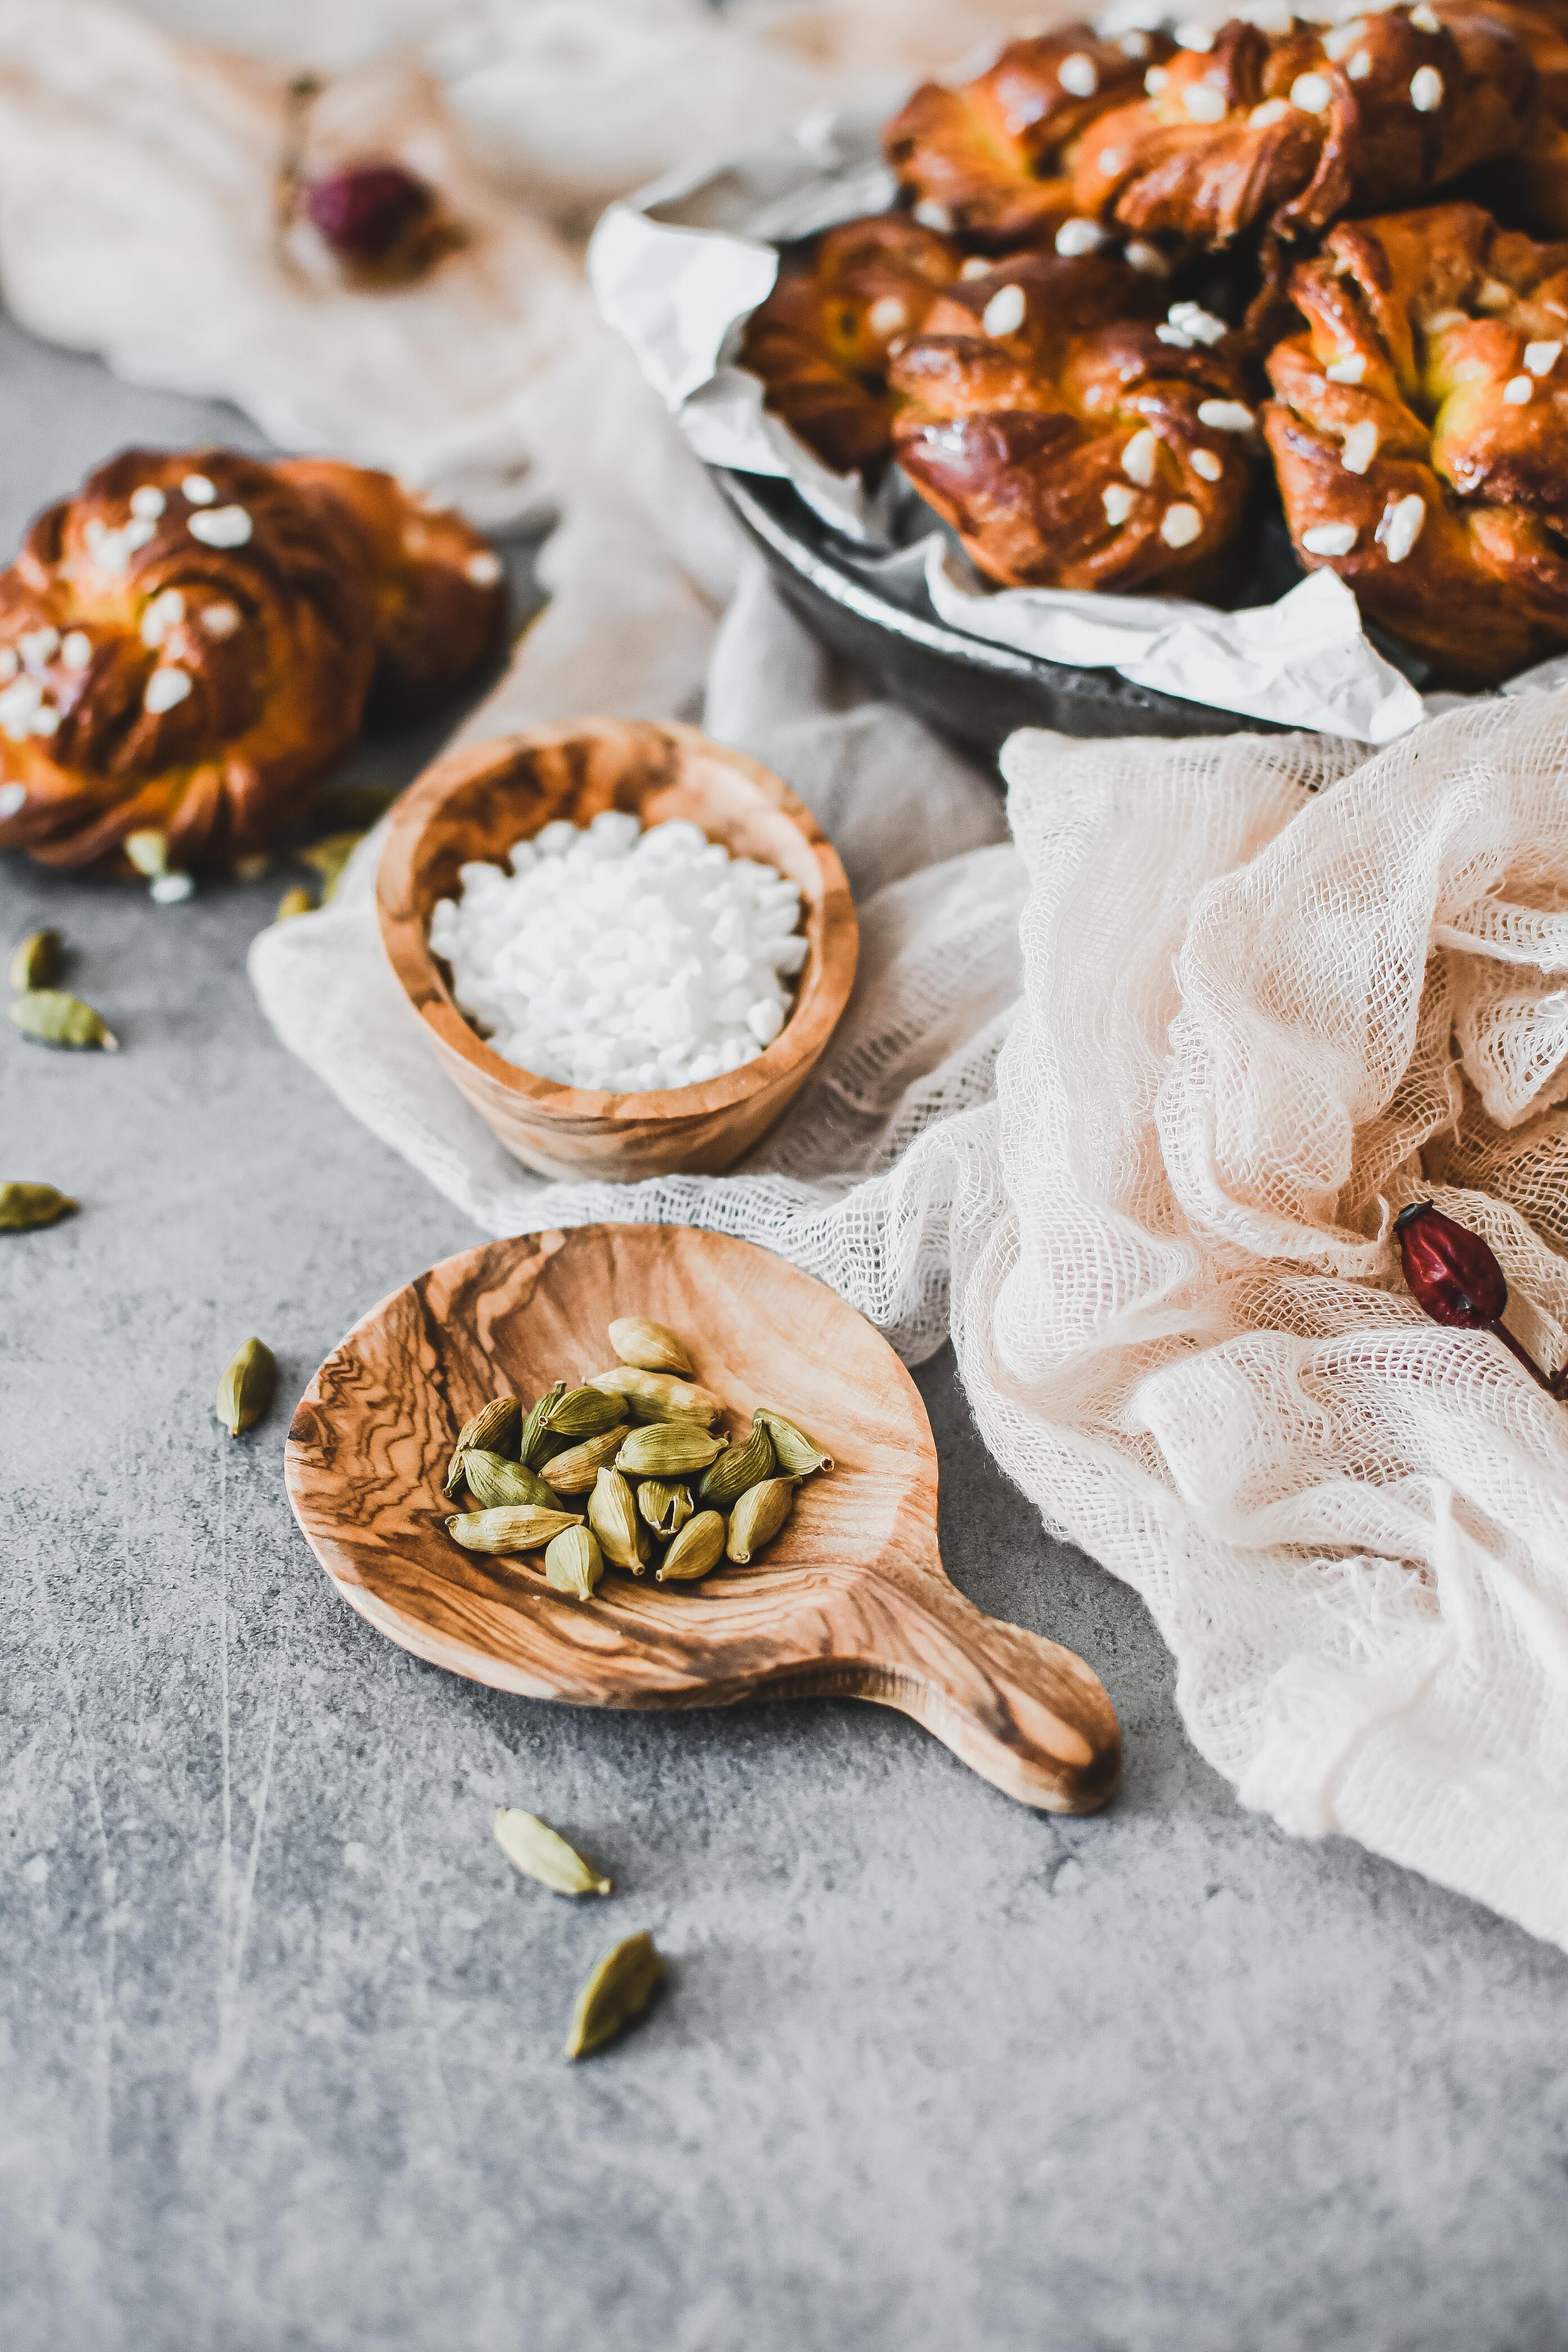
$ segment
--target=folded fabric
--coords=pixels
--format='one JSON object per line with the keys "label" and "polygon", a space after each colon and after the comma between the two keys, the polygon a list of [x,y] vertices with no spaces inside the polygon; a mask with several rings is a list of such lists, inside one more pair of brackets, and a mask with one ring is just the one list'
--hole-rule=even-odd
{"label": "folded fabric", "polygon": [[13,313],[42,337],[99,353],[133,380],[236,401],[276,443],[384,466],[491,525],[512,519],[540,499],[525,414],[528,389],[589,327],[576,264],[558,238],[470,164],[431,77],[406,63],[371,67],[331,86],[311,111],[309,155],[319,168],[367,155],[400,163],[437,190],[468,240],[416,284],[366,291],[299,267],[277,230],[277,180],[286,148],[286,75],[178,43],[136,16],[95,0],[0,0],[0,281]]}
{"label": "folded fabric", "polygon": [[[399,163],[434,188],[467,241],[416,282],[370,289],[302,259],[278,225],[279,173],[290,142],[289,66],[181,42],[111,0],[0,0],[0,285],[12,313],[45,339],[98,353],[129,379],[235,402],[275,444],[386,467],[492,528],[537,511],[552,498],[551,448],[531,413],[533,388],[593,328],[572,231],[586,229],[601,203],[693,152],[746,142],[853,88],[888,91],[1002,15],[981,1],[902,12],[880,2],[717,15],[700,0],[505,0],[389,19],[383,5],[335,6],[312,31],[310,56],[338,68],[305,112],[304,164],[310,173],[369,160]],[[236,9],[235,41],[277,32]]]}

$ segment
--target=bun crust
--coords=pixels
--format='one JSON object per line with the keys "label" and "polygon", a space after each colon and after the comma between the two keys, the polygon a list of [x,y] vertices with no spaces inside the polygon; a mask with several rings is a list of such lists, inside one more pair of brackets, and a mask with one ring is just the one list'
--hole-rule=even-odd
{"label": "bun crust", "polygon": [[1157,584],[1171,593],[1217,585],[1242,520],[1250,485],[1251,410],[1224,323],[1188,304],[1158,320],[1164,298],[1147,278],[1116,260],[1026,256],[952,288],[932,310],[925,331],[895,354],[889,379],[900,402],[894,431],[899,462],[986,576],[1005,585],[1130,591]]}
{"label": "bun crust", "polygon": [[1297,268],[1289,290],[1307,329],[1276,346],[1268,363],[1276,397],[1264,417],[1293,540],[1304,564],[1331,568],[1352,585],[1364,614],[1422,653],[1455,683],[1487,687],[1568,643],[1568,421],[1561,394],[1568,391],[1568,245],[1544,245],[1503,229],[1479,206],[1458,204],[1336,227],[1319,258]]}
{"label": "bun crust", "polygon": [[1171,43],[1162,36],[1134,33],[1119,41],[1103,40],[1081,23],[1048,35],[1009,41],[987,70],[956,89],[932,81],[919,88],[884,131],[884,152],[918,214],[984,250],[1000,251],[1048,240],[1078,207],[1063,156],[1094,121],[1138,92],[1150,60],[1170,55]]}
{"label": "bun crust", "polygon": [[958,274],[962,257],[952,241],[900,215],[888,215],[845,223],[818,238],[804,259],[783,269],[774,289],[748,321],[740,362],[766,385],[765,404],[834,470],[875,472],[892,446],[886,373],[891,348],[922,324],[938,295]]}
{"label": "bun crust", "polygon": [[463,580],[464,598],[450,594],[447,550],[485,551],[465,524],[440,517],[438,557],[416,557],[404,536],[416,524],[437,526],[391,478],[325,464],[272,465],[226,448],[176,452],[128,449],[95,471],[77,495],[41,514],[0,583],[0,845],[25,848],[43,863],[76,868],[116,858],[129,833],[162,829],[174,866],[224,864],[262,848],[353,743],[374,680],[417,703],[458,685],[492,639],[500,610],[500,583]]}
{"label": "bun crust", "polygon": [[1204,247],[1219,248],[1256,227],[1289,238],[1317,233],[1345,211],[1409,205],[1473,166],[1518,152],[1530,139],[1537,119],[1539,74],[1519,34],[1479,6],[1417,6],[1368,16],[1335,31],[1300,24],[1280,35],[1238,20],[1223,26],[1207,51],[1183,49],[1164,67],[1153,93],[1104,117],[1078,150],[1072,189],[1079,209],[1141,235],[1167,235]]}

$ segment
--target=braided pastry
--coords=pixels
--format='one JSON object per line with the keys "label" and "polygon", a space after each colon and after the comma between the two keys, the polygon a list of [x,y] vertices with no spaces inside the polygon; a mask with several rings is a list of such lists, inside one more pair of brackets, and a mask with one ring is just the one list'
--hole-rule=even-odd
{"label": "braided pastry", "polygon": [[876,470],[890,448],[890,411],[885,374],[890,346],[921,326],[933,299],[958,273],[961,257],[948,238],[897,215],[859,219],[834,228],[816,240],[804,259],[782,271],[774,289],[748,321],[740,364],[763,379],[766,403],[828,466],[840,472]]}
{"label": "braided pastry", "polygon": [[479,534],[457,512],[432,504],[388,473],[329,460],[286,460],[274,469],[319,509],[329,509],[362,541],[373,609],[373,635],[377,658],[370,694],[370,714],[376,719],[420,716],[453,695],[495,652],[506,604],[500,562]]}
{"label": "braided pastry", "polygon": [[[391,700],[456,686],[474,658],[474,611],[443,638],[433,624],[449,611],[445,517],[438,557],[416,553],[401,534],[437,523],[388,478],[326,465],[273,466],[223,448],[178,453],[130,449],[95,471],[78,494],[37,519],[16,562],[0,574],[0,847],[25,847],[45,863],[79,867],[115,856],[131,832],[163,829],[174,866],[221,863],[260,848],[352,743],[378,670]],[[470,597],[489,606],[484,640],[493,634],[500,591],[488,572],[465,583]],[[463,524],[455,525],[467,565],[496,562]]]}
{"label": "braided pastry", "polygon": [[[1135,30],[1112,42],[1101,39],[1081,24],[1048,35],[1016,39],[1005,46],[988,70],[957,89],[931,82],[919,88],[884,131],[884,148],[889,165],[916,205],[916,215],[988,250],[1000,251],[1056,237],[1078,210],[1063,158],[1095,120],[1136,93],[1149,60],[1169,55],[1171,44],[1161,36]],[[1092,221],[1078,221],[1068,233],[1065,251],[1091,251],[1098,240]]]}
{"label": "braided pastry", "polygon": [[1264,419],[1292,535],[1304,563],[1331,567],[1351,583],[1365,614],[1424,655],[1455,683],[1484,687],[1568,642],[1568,245],[1545,246],[1503,229],[1477,205],[1455,204],[1335,228],[1319,258],[1296,269],[1289,289],[1308,331],[1277,346],[1268,364],[1276,396]]}
{"label": "braided pastry", "polygon": [[891,364],[897,455],[905,471],[987,575],[1004,584],[1131,591],[1159,581],[1173,592],[1217,583],[1247,504],[1253,419],[1223,322],[1187,302],[1156,324],[1161,298],[1147,278],[1117,260],[1033,255],[999,265],[992,274],[956,284],[931,310],[924,332],[901,346]]}
{"label": "braided pastry", "polygon": [[1258,225],[1288,238],[1316,232],[1346,211],[1408,205],[1469,167],[1522,148],[1536,121],[1539,75],[1521,37],[1480,5],[1434,7],[1419,4],[1366,16],[1330,31],[1300,23],[1279,35],[1235,20],[1215,35],[1191,28],[1181,54],[1149,71],[1145,100],[1106,115],[1078,149],[1072,189],[1079,210],[1147,236],[1164,233],[1215,248]]}

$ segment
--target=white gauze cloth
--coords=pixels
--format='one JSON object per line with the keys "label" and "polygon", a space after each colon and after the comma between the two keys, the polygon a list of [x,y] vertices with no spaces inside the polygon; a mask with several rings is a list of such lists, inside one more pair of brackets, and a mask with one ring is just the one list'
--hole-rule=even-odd
{"label": "white gauze cloth", "polygon": [[1026,732],[1008,745],[1010,846],[993,785],[904,715],[851,696],[745,557],[711,491],[621,356],[607,345],[563,392],[580,473],[544,569],[555,596],[472,735],[584,709],[690,715],[775,767],[813,806],[846,856],[863,927],[861,978],[841,1030],[793,1111],[734,1175],[562,1186],[519,1170],[441,1074],[383,960],[373,919],[374,837],[329,909],[263,933],[252,954],[258,993],[282,1037],[373,1128],[494,1234],[604,1218],[686,1221],[754,1239],[827,1280],[917,1360],[950,1333],[986,1443],[1044,1517],[1142,1593],[1179,1662],[1178,1703],[1195,1744],[1252,1804],[1298,1832],[1343,1832],[1568,1945],[1568,1421],[1489,1336],[1439,1329],[1405,1295],[1389,1226],[1401,1203],[1425,1194],[1488,1235],[1514,1286],[1510,1319],[1551,1364],[1568,1346],[1568,702],[1545,693],[1461,709],[1377,755],[1314,737],[1082,743]]}
{"label": "white gauze cloth", "polygon": [[[0,288],[12,314],[44,339],[98,353],[130,380],[235,402],[278,445],[385,467],[491,528],[539,510],[550,497],[531,404],[535,386],[593,328],[572,230],[585,229],[602,203],[696,153],[758,140],[813,105],[869,89],[892,100],[914,72],[998,21],[1002,0],[829,0],[822,7],[742,8],[723,18],[700,0],[337,0],[282,26],[235,0],[211,0],[213,30],[242,50],[268,36],[311,41],[293,67],[180,41],[113,0],[0,0]],[[292,70],[342,65],[309,112],[303,163],[310,174],[369,159],[398,162],[435,187],[468,242],[416,283],[371,290],[344,282],[307,232],[280,247],[275,217]]]}

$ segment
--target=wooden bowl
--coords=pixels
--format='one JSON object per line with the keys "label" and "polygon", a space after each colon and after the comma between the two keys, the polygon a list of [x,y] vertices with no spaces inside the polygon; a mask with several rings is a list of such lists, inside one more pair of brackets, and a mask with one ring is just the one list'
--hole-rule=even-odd
{"label": "wooden bowl", "polygon": [[[858,925],[840,859],[802,803],[768,770],[681,724],[586,719],[452,751],[431,767],[399,803],[381,859],[376,889],[382,937],[393,968],[449,1075],[514,1157],[544,1175],[632,1181],[666,1172],[714,1172],[732,1165],[784,1111],[821,1055],[849,998],[858,958]],[[732,853],[771,863],[802,888],[808,950],[792,1012],[779,1035],[754,1062],[700,1085],[622,1095],[569,1087],[521,1069],[493,1052],[460,1013],[427,936],[434,904],[457,890],[459,866],[470,859],[500,860],[517,840],[562,817],[578,825],[610,808],[636,812],[647,824],[686,818]]]}
{"label": "wooden bowl", "polygon": [[[285,1460],[288,1488],[300,1527],[327,1575],[370,1623],[417,1656],[487,1685],[531,1696],[620,1708],[676,1709],[769,1696],[854,1695],[895,1707],[921,1721],[973,1769],[1024,1803],[1065,1813],[1092,1811],[1117,1790],[1121,1738],[1110,1700],[1088,1665],[1058,1643],[985,1616],[949,1583],[937,1551],[937,1459],[922,1402],[905,1368],[873,1327],[823,1285],[762,1249],[732,1238],[679,1227],[608,1225],[505,1239],[450,1258],[374,1307],[321,1366],[295,1412]],[[725,1400],[732,1435],[747,1429],[754,1406],[770,1405],[805,1428],[835,1456],[833,1472],[806,1480],[783,1532],[751,1568],[724,1567],[699,1583],[661,1585],[611,1568],[586,1604],[550,1590],[536,1562],[466,1553],[447,1535],[442,1482],[458,1427],[495,1393],[531,1400],[550,1384],[609,1364],[608,1322],[643,1313],[676,1329],[694,1350],[700,1380]]]}

